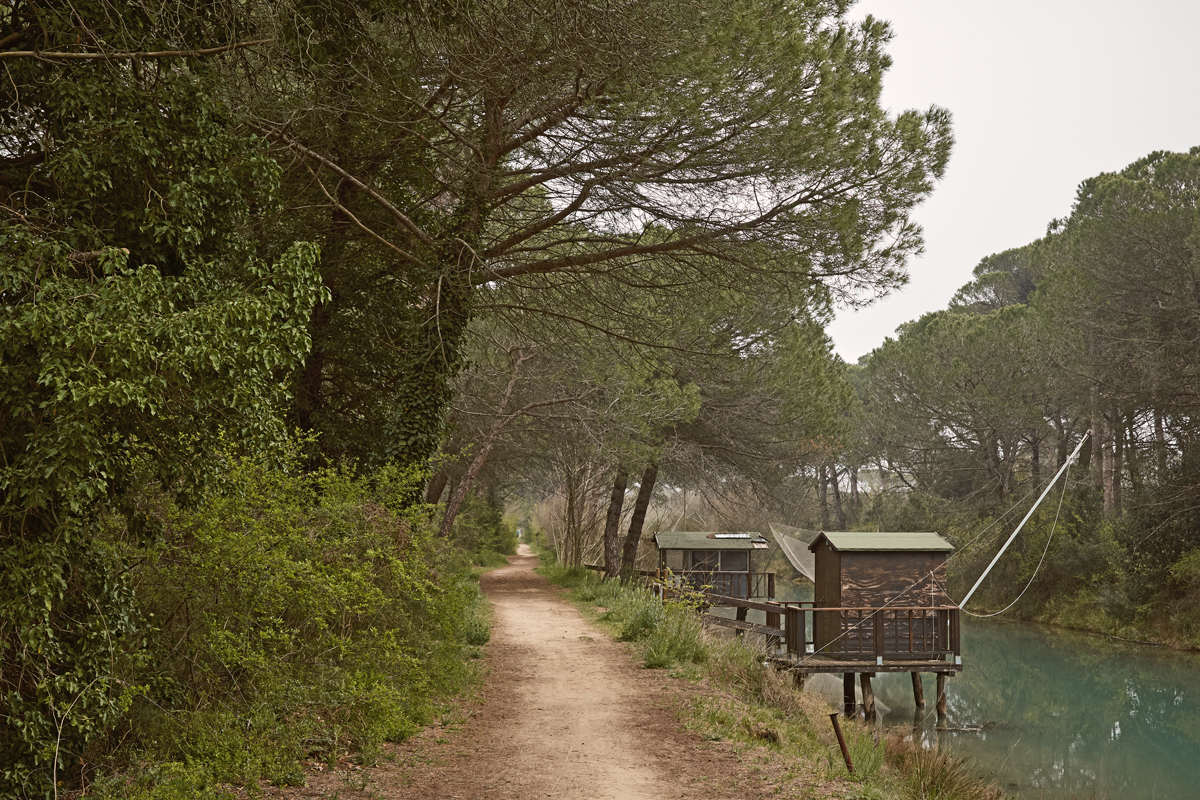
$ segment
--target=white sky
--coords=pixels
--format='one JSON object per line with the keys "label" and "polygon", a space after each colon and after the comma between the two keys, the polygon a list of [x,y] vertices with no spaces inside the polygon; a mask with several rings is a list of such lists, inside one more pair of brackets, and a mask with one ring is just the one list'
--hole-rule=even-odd
{"label": "white sky", "polygon": [[894,112],[936,104],[952,111],[956,143],[945,178],[914,217],[925,229],[926,254],[910,263],[911,282],[896,294],[861,311],[840,310],[829,331],[838,353],[851,364],[877,346],[901,324],[945,306],[982,257],[1039,239],[1052,219],[1068,216],[1078,183],[1091,176],[1117,170],[1155,150],[1185,151],[1200,141],[1200,0],[863,0],[850,11],[855,19],[870,15],[890,21],[895,36],[888,48],[894,63],[884,79],[883,104]]}

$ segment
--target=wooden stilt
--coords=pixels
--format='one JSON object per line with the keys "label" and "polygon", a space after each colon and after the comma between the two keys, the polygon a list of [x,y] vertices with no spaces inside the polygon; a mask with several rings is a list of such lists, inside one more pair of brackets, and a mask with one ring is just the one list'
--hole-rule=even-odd
{"label": "wooden stilt", "polygon": [[[743,622],[747,621],[748,609],[745,607],[739,606],[736,610],[736,619]],[[744,635],[744,631],[737,629],[735,631],[735,635],[740,638]]]}
{"label": "wooden stilt", "polygon": [[915,704],[917,708],[924,708],[925,702],[923,692],[923,687],[920,674],[919,672],[912,672],[911,675]]}
{"label": "wooden stilt", "polygon": [[946,673],[937,673],[937,698],[936,707],[939,725],[947,718],[946,687]]}
{"label": "wooden stilt", "polygon": [[867,721],[874,721],[876,716],[874,696],[872,686],[872,681],[873,673],[860,673],[860,681],[861,685],[864,716]]}
{"label": "wooden stilt", "polygon": [[843,679],[844,703],[844,713],[846,717],[853,717],[856,712],[855,688],[854,673],[844,673]]}

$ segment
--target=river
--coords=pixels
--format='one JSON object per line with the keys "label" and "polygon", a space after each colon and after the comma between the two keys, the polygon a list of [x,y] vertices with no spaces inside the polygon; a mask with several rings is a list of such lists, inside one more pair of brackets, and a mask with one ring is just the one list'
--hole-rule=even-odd
{"label": "river", "polygon": [[[936,732],[934,676],[926,675],[924,689],[929,707],[916,732],[928,744],[937,739],[970,759],[975,769],[1020,798],[1108,798],[1112,800],[1172,800],[1200,797],[1200,656],[1035,626],[970,619],[962,625],[964,672],[947,681],[949,731]],[[880,674],[875,681],[877,697],[892,708],[883,721],[886,726],[913,729],[915,708],[909,676]]]}

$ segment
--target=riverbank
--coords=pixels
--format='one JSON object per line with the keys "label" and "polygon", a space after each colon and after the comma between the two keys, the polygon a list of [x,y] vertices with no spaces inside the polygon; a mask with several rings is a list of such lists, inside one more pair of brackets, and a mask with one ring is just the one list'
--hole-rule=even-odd
{"label": "riverbank", "polygon": [[[997,619],[1043,626],[1052,629],[1094,635],[1110,640],[1193,653],[1200,652],[1200,633],[1188,621],[1178,619],[1166,610],[1143,609],[1121,616],[1108,614],[1097,600],[1096,593],[1089,590],[1070,597],[1053,598],[1034,608],[1014,609],[1012,613],[1002,615]],[[1000,609],[972,609],[977,615],[986,616]]]}

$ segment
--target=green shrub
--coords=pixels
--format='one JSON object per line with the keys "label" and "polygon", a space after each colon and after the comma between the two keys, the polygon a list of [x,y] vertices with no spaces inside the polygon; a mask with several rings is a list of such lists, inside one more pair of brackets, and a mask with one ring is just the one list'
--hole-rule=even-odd
{"label": "green shrub", "polygon": [[491,633],[490,610],[487,599],[480,590],[477,584],[471,583],[469,592],[470,600],[465,612],[464,633],[464,640],[468,645],[481,646],[489,642]]}
{"label": "green shrub", "polygon": [[665,613],[662,606],[655,601],[651,601],[637,604],[627,615],[618,638],[623,641],[639,641],[646,638],[656,631],[665,619]]}
{"label": "green shrub", "polygon": [[[382,741],[409,737],[430,720],[435,697],[456,691],[466,675],[464,643],[480,644],[489,637],[486,599],[462,570],[461,559],[439,542],[423,510],[404,507],[418,475],[385,468],[363,478],[341,469],[307,474],[268,468],[245,459],[230,459],[217,491],[191,509],[160,502],[156,510],[163,535],[149,543],[124,543],[142,616],[148,623],[145,664],[126,664],[126,683],[143,686],[120,732],[128,761],[179,762],[202,768],[217,783],[245,783],[260,779],[285,784],[300,780],[297,761],[312,754],[331,759],[351,750],[372,761]],[[175,786],[183,773],[149,771],[140,781],[150,787],[160,778]]]}

